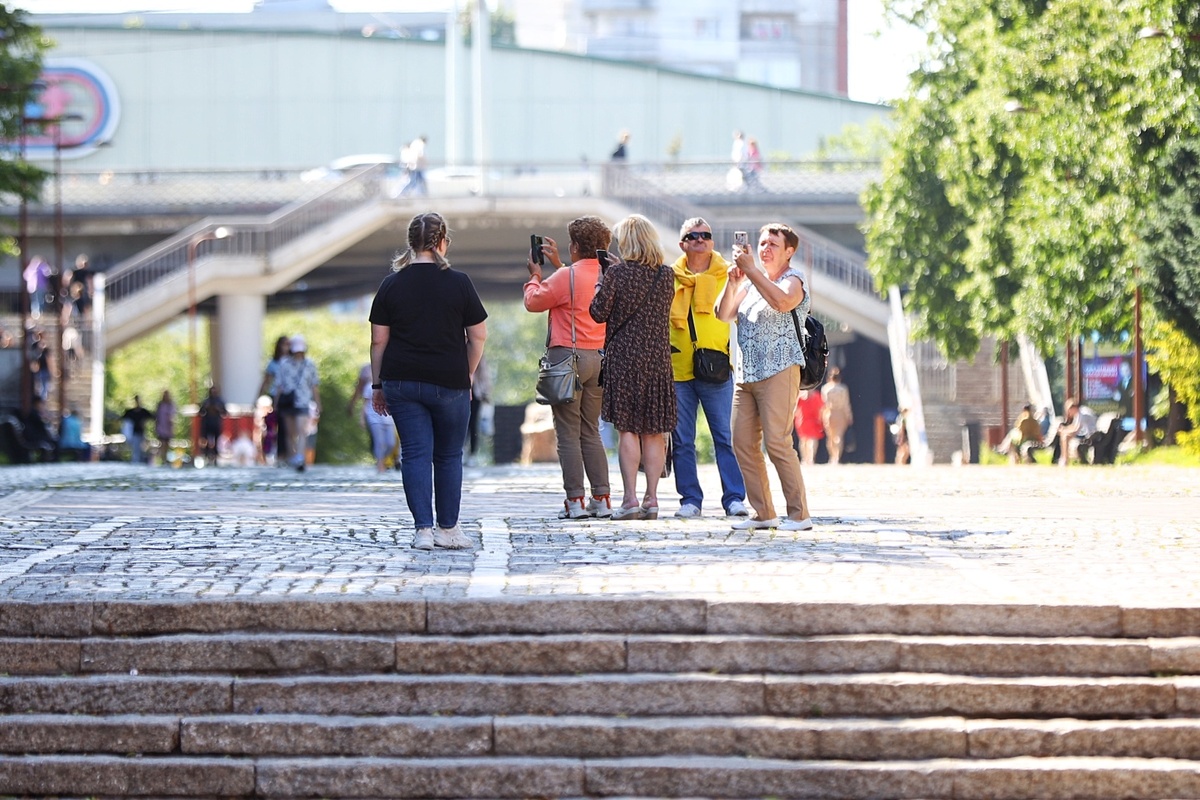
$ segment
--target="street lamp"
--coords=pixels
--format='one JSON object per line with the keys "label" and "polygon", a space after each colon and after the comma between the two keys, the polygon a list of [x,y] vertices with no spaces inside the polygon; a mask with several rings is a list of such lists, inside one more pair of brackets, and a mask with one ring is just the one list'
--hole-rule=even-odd
{"label": "street lamp", "polygon": [[[187,252],[188,291],[189,309],[189,372],[190,394],[191,403],[198,408],[199,401],[197,387],[197,333],[196,326],[197,308],[195,268],[198,247],[202,242],[227,238],[231,234],[228,228],[222,226],[209,231],[196,234],[189,242]],[[195,426],[193,426],[193,453],[195,448]]]}
{"label": "street lamp", "polygon": [[55,261],[59,278],[59,284],[57,294],[58,316],[56,337],[58,368],[58,383],[57,402],[59,419],[66,414],[66,393],[67,371],[65,353],[63,348],[64,304],[71,301],[63,294],[69,287],[61,285],[65,267],[65,254],[62,185],[62,123],[68,121],[75,122],[84,120],[83,114],[70,113],[42,121],[53,124],[55,197]]}

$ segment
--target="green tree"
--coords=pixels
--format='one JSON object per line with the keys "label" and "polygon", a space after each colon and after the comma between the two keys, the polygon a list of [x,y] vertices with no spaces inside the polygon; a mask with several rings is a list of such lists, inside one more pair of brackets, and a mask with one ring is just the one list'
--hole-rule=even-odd
{"label": "green tree", "polygon": [[[0,4],[0,151],[0,194],[35,199],[48,173],[20,158],[20,142],[27,125],[25,118],[28,107],[36,98],[41,89],[37,82],[42,68],[42,58],[49,45],[38,28],[27,23],[25,11]],[[16,253],[11,236],[0,237],[0,252]]]}
{"label": "green tree", "polygon": [[897,124],[881,182],[866,193],[868,263],[882,285],[904,287],[920,333],[930,336],[953,358],[973,355],[983,334],[1006,338],[1019,331],[1031,335],[1043,350],[1071,333],[1130,330],[1140,211],[1148,207],[1161,180],[1160,153],[1193,126],[1180,109],[1194,107],[1195,88],[1177,80],[1184,47],[1151,48],[1136,34],[1150,19],[1173,20],[1173,26],[1188,26],[1189,4],[1162,1],[1076,0],[914,0],[891,5],[898,14],[930,30],[930,54],[897,109]]}
{"label": "green tree", "polygon": [[1147,217],[1143,240],[1147,282],[1155,305],[1166,320],[1196,345],[1200,346],[1200,190],[1200,139],[1189,139],[1174,147],[1167,160],[1165,183]]}

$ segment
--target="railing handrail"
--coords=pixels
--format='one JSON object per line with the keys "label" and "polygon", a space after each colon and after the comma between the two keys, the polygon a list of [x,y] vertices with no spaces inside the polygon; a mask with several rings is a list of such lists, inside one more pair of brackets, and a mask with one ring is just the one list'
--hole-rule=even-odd
{"label": "railing handrail", "polygon": [[308,217],[310,222],[316,221],[312,210],[317,209],[316,217],[327,220],[343,212],[356,203],[345,201],[357,199],[361,202],[378,196],[378,181],[387,165],[376,165],[361,170],[319,194],[293,202],[268,215],[205,219],[119,263],[107,272],[109,302],[119,302],[143,288],[185,268],[187,264],[187,250],[195,238],[212,232],[221,227],[227,228],[230,234],[227,238],[210,242],[212,247],[226,253],[268,258],[272,250],[292,240],[295,236],[279,236],[278,232],[297,218]]}

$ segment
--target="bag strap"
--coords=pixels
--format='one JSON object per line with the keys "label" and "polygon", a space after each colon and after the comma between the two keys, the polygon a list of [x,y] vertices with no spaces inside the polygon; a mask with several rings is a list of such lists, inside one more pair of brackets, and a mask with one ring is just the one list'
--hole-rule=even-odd
{"label": "bag strap", "polygon": [[806,329],[803,333],[799,322],[797,313],[795,309],[792,309],[790,313],[793,320],[797,338],[802,347],[804,347],[807,334]]}
{"label": "bag strap", "polygon": [[649,298],[662,275],[663,270],[665,267],[661,265],[650,287],[643,297],[636,310],[633,312],[614,329],[608,333],[608,339],[611,341],[616,335],[632,318],[636,317],[642,309]]}
{"label": "bag strap", "polygon": [[[577,357],[576,346],[576,328],[574,312],[575,308],[574,303],[574,274],[573,264],[568,267],[569,272],[570,300],[570,308],[572,353]],[[551,327],[550,312],[547,315],[547,325],[546,348],[550,348],[551,334]]]}
{"label": "bag strap", "polygon": [[689,302],[688,316],[688,320],[691,342],[693,346],[693,350],[696,350],[697,341],[698,337],[693,317],[693,312],[691,304]]}

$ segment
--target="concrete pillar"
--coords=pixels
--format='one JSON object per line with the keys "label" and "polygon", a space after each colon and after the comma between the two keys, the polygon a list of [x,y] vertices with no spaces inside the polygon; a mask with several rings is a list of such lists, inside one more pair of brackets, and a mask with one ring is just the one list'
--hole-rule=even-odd
{"label": "concrete pillar", "polygon": [[217,317],[210,326],[210,351],[213,355],[213,379],[226,403],[252,406],[256,401],[265,365],[262,359],[262,335],[266,306],[265,295],[220,295],[217,299]]}

